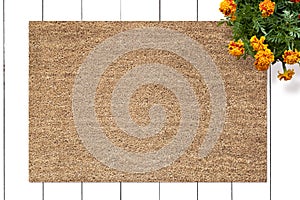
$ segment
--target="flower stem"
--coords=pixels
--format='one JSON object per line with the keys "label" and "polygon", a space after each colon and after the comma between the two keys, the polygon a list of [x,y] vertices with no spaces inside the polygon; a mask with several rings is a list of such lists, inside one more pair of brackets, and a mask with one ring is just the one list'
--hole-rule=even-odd
{"label": "flower stem", "polygon": [[284,72],[286,72],[287,68],[286,70],[286,66],[285,62],[282,62],[282,67]]}

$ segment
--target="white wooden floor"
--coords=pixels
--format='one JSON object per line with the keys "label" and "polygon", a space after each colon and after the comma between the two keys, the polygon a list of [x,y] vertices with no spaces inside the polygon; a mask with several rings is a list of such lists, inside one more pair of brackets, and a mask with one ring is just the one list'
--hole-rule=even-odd
{"label": "white wooden floor", "polygon": [[[168,200],[255,200],[266,200],[270,199],[279,200],[295,200],[300,199],[299,186],[300,170],[300,133],[299,129],[300,119],[300,70],[296,65],[296,76],[290,83],[279,82],[276,78],[277,69],[280,66],[275,66],[270,76],[271,92],[268,85],[268,91],[271,95],[269,119],[272,139],[268,147],[271,154],[272,190],[270,190],[270,175],[267,183],[150,183],[28,183],[28,22],[46,20],[78,21],[82,20],[95,21],[140,21],[145,20],[150,21],[172,21],[176,20],[185,21],[195,21],[218,20],[223,16],[218,12],[219,0],[176,0],[46,0],[4,0],[5,11],[4,15],[5,27],[5,88],[5,138],[1,136],[1,145],[5,141],[5,191],[1,188],[1,199],[12,200],[63,200],[67,199],[78,200]],[[0,160],[4,160],[3,148],[1,148]],[[0,118],[3,123],[3,110],[1,109]],[[2,172],[0,176],[3,185],[4,174]],[[0,98],[0,104],[3,105],[4,98]],[[0,81],[3,82],[3,75],[1,71]],[[1,131],[4,127],[2,123]]]}

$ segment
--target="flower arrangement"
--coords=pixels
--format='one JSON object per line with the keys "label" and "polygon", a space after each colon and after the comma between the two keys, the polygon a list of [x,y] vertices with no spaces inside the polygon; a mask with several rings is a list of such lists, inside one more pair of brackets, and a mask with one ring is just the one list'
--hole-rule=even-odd
{"label": "flower arrangement", "polygon": [[295,64],[300,63],[300,0],[223,0],[220,4],[219,10],[224,14],[225,18],[220,21],[219,25],[225,23],[232,28],[233,35],[233,39],[228,45],[228,50],[230,54],[237,57],[237,58],[251,56],[255,59],[254,65],[256,69],[261,71],[268,70],[271,65],[277,62],[282,62],[283,73],[278,72],[278,78],[286,81],[292,79],[293,75],[295,74],[294,69],[287,69],[286,64],[292,65]]}

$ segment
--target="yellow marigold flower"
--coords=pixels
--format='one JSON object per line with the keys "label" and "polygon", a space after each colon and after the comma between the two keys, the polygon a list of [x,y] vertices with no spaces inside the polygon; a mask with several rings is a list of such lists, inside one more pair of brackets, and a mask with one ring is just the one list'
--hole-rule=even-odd
{"label": "yellow marigold flower", "polygon": [[273,14],[274,12],[275,6],[275,2],[273,2],[270,0],[265,0],[259,4],[259,8],[262,13],[262,17],[267,17]]}
{"label": "yellow marigold flower", "polygon": [[233,16],[236,11],[236,6],[237,8],[236,2],[235,4],[234,0],[223,0],[220,4],[220,9],[219,7],[220,12],[221,12],[226,16]]}
{"label": "yellow marigold flower", "polygon": [[281,82],[282,79],[284,79],[285,81],[290,80],[291,80],[293,75],[295,74],[294,69],[290,70],[289,68],[288,70],[286,70],[283,74],[278,71],[278,76],[277,76]]}
{"label": "yellow marigold flower", "polygon": [[229,46],[228,44],[228,49],[230,54],[236,56],[242,56],[240,55],[244,54],[245,49],[244,48],[244,44],[240,39],[238,42],[230,41]]}
{"label": "yellow marigold flower", "polygon": [[266,50],[261,50],[256,53],[255,58],[256,60],[254,64],[257,69],[257,70],[262,71],[267,70],[272,62],[274,61],[274,56],[270,49],[264,49]]}
{"label": "yellow marigold flower", "polygon": [[236,16],[234,15],[232,15],[230,20],[233,21],[235,21],[236,20]]}
{"label": "yellow marigold flower", "polygon": [[263,36],[261,36],[259,40],[256,36],[252,36],[250,40],[250,43],[254,50],[257,51],[268,49],[267,48],[268,45],[267,44],[263,44],[265,40],[265,37]]}
{"label": "yellow marigold flower", "polygon": [[300,62],[300,52],[296,51],[298,50],[296,48],[295,51],[291,50],[285,50],[284,55],[282,57],[284,58],[284,62],[288,64],[294,64]]}

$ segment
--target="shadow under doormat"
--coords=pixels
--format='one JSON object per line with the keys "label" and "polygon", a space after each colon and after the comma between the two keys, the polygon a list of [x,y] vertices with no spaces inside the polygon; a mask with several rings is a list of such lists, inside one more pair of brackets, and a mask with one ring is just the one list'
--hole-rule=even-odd
{"label": "shadow under doormat", "polygon": [[230,37],[230,30],[223,26],[217,28],[217,22],[29,22],[30,51],[29,80],[29,177],[31,182],[212,182],[265,182],[267,178],[267,77],[265,72],[259,72],[254,69],[252,59],[238,61],[226,52]]}

